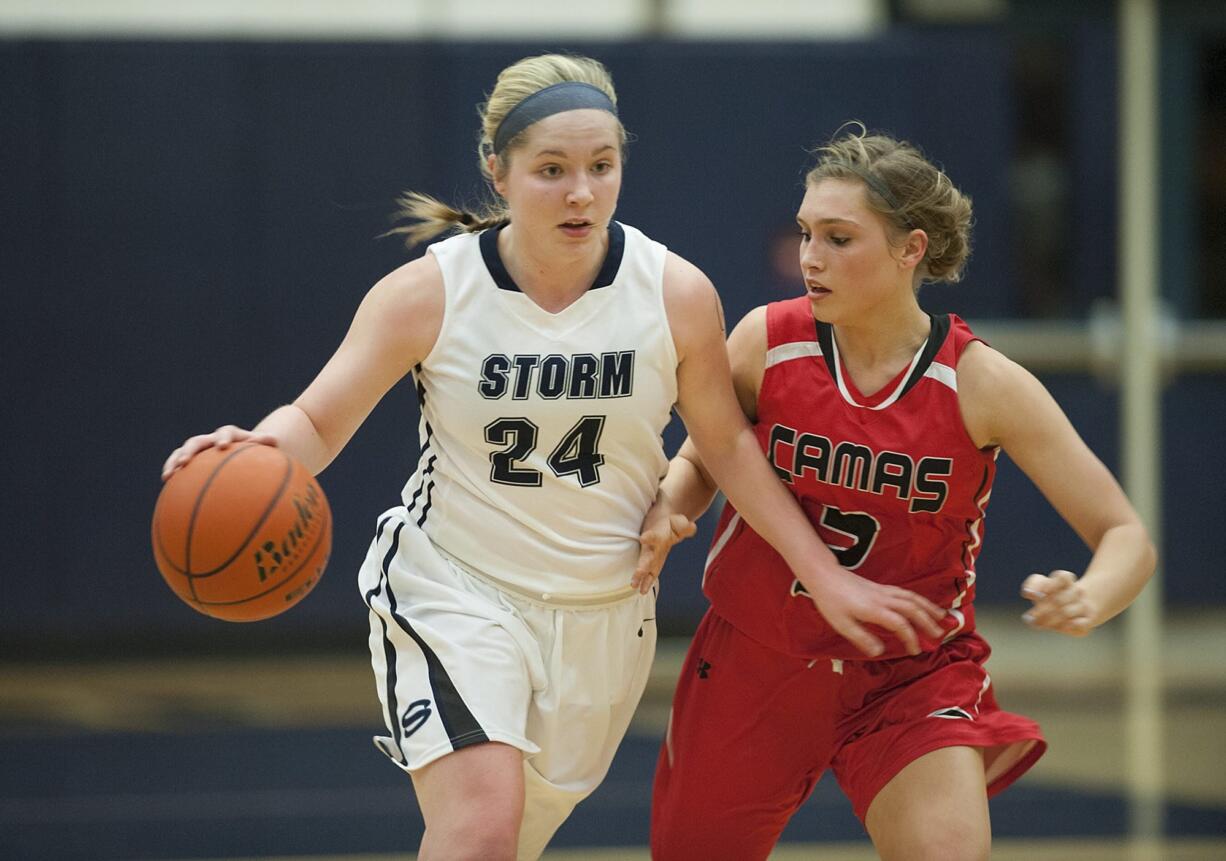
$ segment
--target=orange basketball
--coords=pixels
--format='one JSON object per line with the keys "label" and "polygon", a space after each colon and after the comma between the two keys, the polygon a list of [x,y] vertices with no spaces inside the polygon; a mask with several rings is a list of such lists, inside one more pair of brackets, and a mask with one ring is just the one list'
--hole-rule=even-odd
{"label": "orange basketball", "polygon": [[245,442],[225,449],[210,448],[200,452],[166,481],[157,500],[152,523],[152,544],[157,567],[173,591],[193,608],[207,615],[234,622],[255,621],[280,614],[304,598],[321,578],[331,551],[332,523],[329,505],[317,481],[303,466],[276,447]]}

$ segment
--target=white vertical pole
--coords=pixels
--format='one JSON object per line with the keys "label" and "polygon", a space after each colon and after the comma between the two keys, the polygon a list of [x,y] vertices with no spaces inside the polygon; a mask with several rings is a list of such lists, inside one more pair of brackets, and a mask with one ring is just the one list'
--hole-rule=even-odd
{"label": "white vertical pole", "polygon": [[[1154,0],[1121,0],[1119,12],[1120,68],[1120,160],[1119,285],[1123,324],[1121,399],[1123,479],[1129,496],[1159,547],[1161,522],[1160,431],[1160,378],[1157,226],[1160,222],[1157,188],[1159,110],[1158,101],[1158,20]],[[1160,579],[1157,575],[1126,614],[1126,731],[1130,833],[1137,845],[1159,839],[1164,830],[1161,644],[1162,636],[1162,600]]]}

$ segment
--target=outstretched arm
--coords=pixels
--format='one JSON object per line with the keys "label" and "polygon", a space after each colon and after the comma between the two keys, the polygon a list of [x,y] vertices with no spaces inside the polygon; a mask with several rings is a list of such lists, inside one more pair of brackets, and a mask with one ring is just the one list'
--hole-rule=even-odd
{"label": "outstretched arm", "polygon": [[1023,619],[1033,626],[1081,637],[1124,610],[1136,598],[1156,568],[1156,553],[1146,529],[1113,475],[1084,443],[1054,399],[1033,375],[988,346],[977,342],[967,346],[957,369],[960,402],[968,431],[978,446],[999,445],[1017,464],[1094,553],[1081,578],[1064,569],[1029,576],[1022,585],[1022,595],[1034,603]]}
{"label": "outstretched arm", "polygon": [[[735,391],[724,340],[723,313],[713,286],[701,271],[672,254],[665,275],[666,306],[678,353],[678,408],[702,467],[694,471],[709,475],[730,499],[747,523],[780,553],[832,627],[868,656],[880,654],[884,644],[864,626],[872,623],[893,632],[913,654],[920,650],[915,626],[936,638],[942,633],[937,621],[945,611],[909,590],[873,583],[841,568],[793,497],[781,483],[762,452]],[[708,488],[679,488],[671,481],[665,491],[676,494],[676,504],[692,509],[705,495],[709,505]]]}

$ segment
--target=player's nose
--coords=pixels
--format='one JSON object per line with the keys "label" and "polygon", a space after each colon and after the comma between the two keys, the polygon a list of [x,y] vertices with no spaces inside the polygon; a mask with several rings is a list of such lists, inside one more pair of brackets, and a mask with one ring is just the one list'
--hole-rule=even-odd
{"label": "player's nose", "polygon": [[593,196],[589,182],[585,176],[577,176],[567,193],[567,200],[569,204],[581,206],[592,202]]}

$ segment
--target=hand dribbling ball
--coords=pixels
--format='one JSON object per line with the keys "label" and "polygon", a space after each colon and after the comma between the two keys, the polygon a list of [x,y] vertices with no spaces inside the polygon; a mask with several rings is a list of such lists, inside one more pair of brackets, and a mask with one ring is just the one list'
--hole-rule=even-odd
{"label": "hand dribbling ball", "polygon": [[255,621],[278,615],[301,601],[320,580],[331,552],[332,520],[328,502],[315,478],[299,463],[276,447],[246,442],[223,449],[210,448],[200,452],[166,481],[157,500],[152,523],[152,544],[157,567],[172,591],[202,614],[233,622]]}

